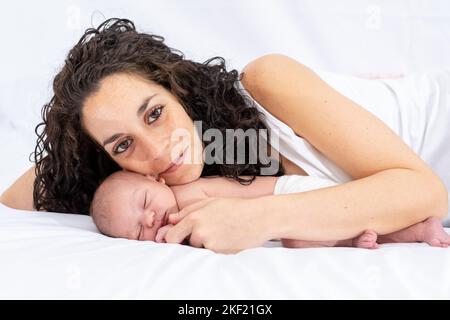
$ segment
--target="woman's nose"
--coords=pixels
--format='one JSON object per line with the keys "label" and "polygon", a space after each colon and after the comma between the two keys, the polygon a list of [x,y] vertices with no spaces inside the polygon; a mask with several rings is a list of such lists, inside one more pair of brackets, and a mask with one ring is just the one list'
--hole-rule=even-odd
{"label": "woman's nose", "polygon": [[168,148],[168,140],[166,139],[157,140],[153,140],[149,138],[143,140],[142,144],[143,150],[145,154],[147,159],[152,160],[158,160],[162,158],[164,158],[165,153],[169,151]]}

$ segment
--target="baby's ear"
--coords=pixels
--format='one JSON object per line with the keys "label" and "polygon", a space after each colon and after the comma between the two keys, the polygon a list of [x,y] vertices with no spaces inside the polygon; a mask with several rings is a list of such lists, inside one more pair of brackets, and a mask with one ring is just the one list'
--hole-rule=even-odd
{"label": "baby's ear", "polygon": [[165,179],[161,177],[155,178],[155,177],[150,175],[146,175],[145,177],[150,180],[160,182],[160,183],[165,184]]}
{"label": "baby's ear", "polygon": [[161,177],[160,177],[156,180],[159,182],[163,184],[165,184],[165,179]]}

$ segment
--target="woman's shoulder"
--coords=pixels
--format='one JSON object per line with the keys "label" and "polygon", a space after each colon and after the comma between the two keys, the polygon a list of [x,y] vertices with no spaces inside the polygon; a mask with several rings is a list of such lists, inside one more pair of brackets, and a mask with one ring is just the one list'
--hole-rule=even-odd
{"label": "woman's shoulder", "polygon": [[385,170],[402,167],[414,169],[431,173],[429,169],[413,151],[381,120],[350,99],[341,94],[328,84],[310,68],[290,57],[278,54],[270,54],[256,59],[248,64],[243,70],[242,84],[251,94],[255,100],[274,116],[290,127],[296,134],[302,137],[326,157],[355,179],[363,178]]}
{"label": "woman's shoulder", "polygon": [[271,53],[256,58],[249,62],[241,71],[242,78],[240,82],[246,90],[256,94],[258,96],[263,95],[266,93],[263,89],[261,92],[261,87],[262,83],[269,82],[276,87],[277,84],[274,79],[270,79],[274,75],[272,71],[278,68],[283,69],[290,64],[295,63],[298,70],[304,69],[305,75],[309,68],[305,65],[288,56],[277,53]]}

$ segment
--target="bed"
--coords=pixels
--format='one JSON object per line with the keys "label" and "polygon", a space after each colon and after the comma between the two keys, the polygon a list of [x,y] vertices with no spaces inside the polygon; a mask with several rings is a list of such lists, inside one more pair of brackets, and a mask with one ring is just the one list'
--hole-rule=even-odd
{"label": "bed", "polygon": [[448,299],[450,295],[450,249],[434,248],[422,243],[406,244],[383,244],[376,250],[352,248],[324,248],[296,249],[282,248],[279,241],[268,241],[261,247],[245,250],[233,255],[217,254],[209,250],[174,244],[160,244],[149,241],[138,241],[106,237],[99,233],[89,216],[43,212],[32,212],[15,210],[0,204],[0,254],[2,262],[0,266],[0,299],[235,299]]}

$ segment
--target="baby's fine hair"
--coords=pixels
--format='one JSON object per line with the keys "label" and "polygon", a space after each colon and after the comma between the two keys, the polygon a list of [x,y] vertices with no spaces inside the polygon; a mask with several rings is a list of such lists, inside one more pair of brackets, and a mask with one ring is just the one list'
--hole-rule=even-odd
{"label": "baby's fine hair", "polygon": [[92,218],[99,231],[105,235],[112,236],[110,230],[109,226],[111,206],[109,197],[114,194],[112,191],[116,184],[122,181],[128,181],[132,179],[135,179],[137,174],[129,172],[121,171],[117,171],[105,178],[96,190],[93,197],[89,210],[89,214]]}

